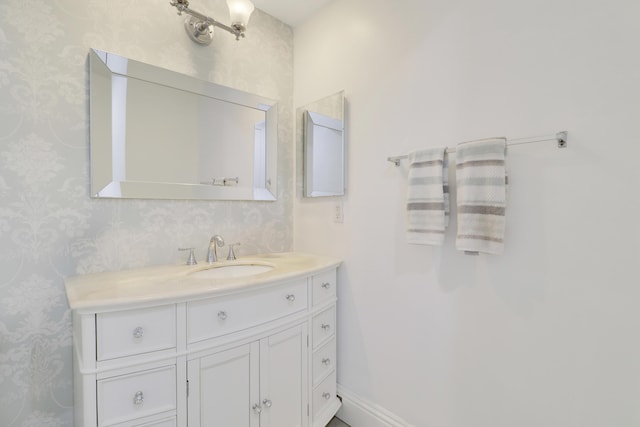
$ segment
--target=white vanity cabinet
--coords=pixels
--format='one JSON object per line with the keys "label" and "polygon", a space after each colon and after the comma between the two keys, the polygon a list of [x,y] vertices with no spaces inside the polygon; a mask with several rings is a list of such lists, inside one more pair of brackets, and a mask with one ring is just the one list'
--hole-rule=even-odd
{"label": "white vanity cabinet", "polygon": [[189,387],[188,414],[189,426],[286,427],[307,426],[306,359],[307,352],[306,337],[306,325],[302,324],[244,345],[197,358],[188,362],[188,377]]}
{"label": "white vanity cabinet", "polygon": [[66,279],[67,293],[73,313],[75,420],[76,427],[324,427],[340,408],[340,401],[336,394],[336,268],[340,262],[327,258],[291,253],[268,258],[274,267],[271,272],[243,279],[197,280],[188,276],[194,267],[174,266],[179,275],[171,268],[82,276]]}
{"label": "white vanity cabinet", "polygon": [[312,314],[310,322],[311,332],[311,347],[312,351],[311,360],[311,402],[313,427],[324,427],[336,413],[340,406],[336,393],[336,306],[336,270],[332,269],[310,277],[312,292]]}
{"label": "white vanity cabinet", "polygon": [[177,325],[175,304],[164,304],[160,306],[107,312],[83,313],[73,311],[75,426],[117,426],[122,427],[145,426],[178,426],[178,407],[180,403],[178,382],[185,376],[181,374],[184,364],[177,356]]}

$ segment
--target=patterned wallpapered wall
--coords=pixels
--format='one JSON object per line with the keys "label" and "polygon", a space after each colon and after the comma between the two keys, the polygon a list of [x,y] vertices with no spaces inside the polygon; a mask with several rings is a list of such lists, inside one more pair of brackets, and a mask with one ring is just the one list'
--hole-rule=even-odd
{"label": "patterned wallpapered wall", "polygon": [[[191,43],[184,31],[181,19],[166,1],[116,0],[2,0],[0,10],[0,426],[65,427],[73,425],[71,321],[64,291],[63,276],[181,261],[186,256],[175,249],[185,246],[197,246],[196,256],[203,258],[210,235],[220,233],[230,242],[241,241],[240,254],[290,250],[292,242],[293,156],[292,134],[293,36],[291,28],[257,10],[252,17],[247,39],[238,42],[230,35],[219,30],[212,45],[204,47]],[[90,46],[211,81],[279,100],[278,202],[216,202],[132,200],[94,200],[89,198],[88,85],[87,54]],[[225,22],[227,14],[224,0],[199,0],[196,8]]]}

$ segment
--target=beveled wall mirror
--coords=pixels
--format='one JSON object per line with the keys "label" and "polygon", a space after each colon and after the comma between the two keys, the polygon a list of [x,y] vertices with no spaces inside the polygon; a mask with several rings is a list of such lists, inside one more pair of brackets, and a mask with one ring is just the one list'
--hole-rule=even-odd
{"label": "beveled wall mirror", "polygon": [[90,115],[91,197],[161,199],[248,200],[276,200],[277,175],[277,106],[275,101],[105,52],[93,49],[90,53]]}
{"label": "beveled wall mirror", "polygon": [[345,187],[345,150],[344,127],[344,92],[340,92],[317,101],[298,109],[298,113],[303,115],[304,197],[327,197],[344,195]]}

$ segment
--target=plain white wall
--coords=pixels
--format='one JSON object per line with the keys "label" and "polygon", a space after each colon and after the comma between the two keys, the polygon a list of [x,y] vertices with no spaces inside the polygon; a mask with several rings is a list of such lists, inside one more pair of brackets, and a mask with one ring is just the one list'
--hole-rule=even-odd
{"label": "plain white wall", "polygon": [[[297,197],[294,206],[294,249],[344,257],[339,276],[338,382],[345,388],[393,412],[417,427],[591,427],[640,425],[640,289],[636,265],[640,259],[639,195],[640,169],[640,56],[638,52],[640,3],[629,0],[534,0],[456,0],[337,0],[295,30],[295,108],[344,88],[348,102],[348,191],[343,199],[308,200]],[[450,225],[443,248],[407,246],[404,235],[407,162],[397,169],[385,158],[422,147],[452,145],[464,140],[501,135],[513,138],[547,134],[569,130],[569,148],[559,151],[552,142],[513,148],[509,152],[510,188],[505,255],[469,257],[454,250],[456,220]],[[345,224],[332,222],[334,203],[344,200]]]}

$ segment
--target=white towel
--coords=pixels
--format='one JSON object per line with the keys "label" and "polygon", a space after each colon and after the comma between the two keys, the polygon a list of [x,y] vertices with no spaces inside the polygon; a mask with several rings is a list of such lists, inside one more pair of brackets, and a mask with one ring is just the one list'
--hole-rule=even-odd
{"label": "white towel", "polygon": [[407,202],[407,215],[408,219],[407,238],[409,244],[442,245],[445,231],[449,221],[449,204],[448,171],[446,152],[446,147],[412,151],[408,154],[409,162]]}
{"label": "white towel", "polygon": [[507,200],[506,139],[493,139],[459,144],[456,150],[457,215],[458,227],[457,231],[456,248],[469,254],[476,254],[480,252],[490,254],[501,254],[504,248],[505,216]]}

